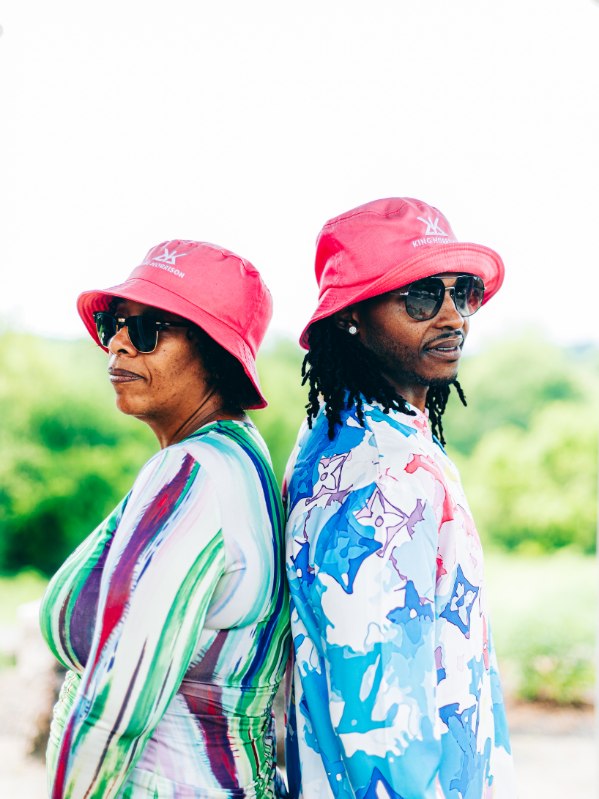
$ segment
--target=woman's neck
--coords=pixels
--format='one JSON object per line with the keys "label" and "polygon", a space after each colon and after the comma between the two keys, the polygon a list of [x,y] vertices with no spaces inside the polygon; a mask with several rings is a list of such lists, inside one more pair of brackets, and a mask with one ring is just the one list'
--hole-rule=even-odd
{"label": "woman's neck", "polygon": [[160,445],[161,449],[181,441],[202,427],[213,422],[226,420],[247,421],[247,416],[243,410],[232,409],[225,404],[221,396],[215,393],[209,393],[184,419],[162,420],[150,419],[146,420],[156,436]]}

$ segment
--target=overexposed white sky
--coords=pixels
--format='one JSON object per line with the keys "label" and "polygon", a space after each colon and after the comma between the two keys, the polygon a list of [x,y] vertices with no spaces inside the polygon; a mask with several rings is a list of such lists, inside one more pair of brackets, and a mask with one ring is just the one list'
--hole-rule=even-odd
{"label": "overexposed white sky", "polygon": [[523,324],[536,323],[558,342],[599,342],[599,234],[599,2],[595,0],[393,0],[225,0],[106,0],[94,4],[77,0],[4,0],[0,5],[0,320],[47,335],[71,336],[83,333],[74,305],[79,291],[117,284],[138,264],[149,247],[167,238],[193,238],[217,242],[248,258],[260,269],[275,298],[272,331],[297,336],[315,306],[317,293],[313,272],[314,238],[329,217],[380,196],[416,196],[441,208],[459,238],[493,246],[502,254],[508,271],[504,289],[473,321],[470,339],[496,338]]}

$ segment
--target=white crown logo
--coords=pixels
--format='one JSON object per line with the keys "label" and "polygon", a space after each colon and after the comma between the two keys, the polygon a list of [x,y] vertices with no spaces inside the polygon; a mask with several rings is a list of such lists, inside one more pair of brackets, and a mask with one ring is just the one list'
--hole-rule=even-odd
{"label": "white crown logo", "polygon": [[175,265],[176,259],[186,255],[189,253],[183,253],[177,254],[176,250],[171,253],[165,245],[163,254],[159,256],[155,256],[153,260],[167,264]]}
{"label": "white crown logo", "polygon": [[425,224],[426,226],[425,236],[438,236],[447,237],[450,235],[444,231],[439,225],[439,218],[437,215],[433,221],[430,216],[425,218],[421,217],[417,217],[417,219]]}

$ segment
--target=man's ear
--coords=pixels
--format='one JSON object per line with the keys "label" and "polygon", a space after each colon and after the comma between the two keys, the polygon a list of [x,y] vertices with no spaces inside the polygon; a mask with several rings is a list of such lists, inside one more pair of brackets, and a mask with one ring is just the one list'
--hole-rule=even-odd
{"label": "man's ear", "polygon": [[350,332],[350,328],[352,328],[351,334],[355,335],[359,329],[359,316],[357,312],[357,306],[354,304],[347,307],[335,313],[334,316],[335,325],[346,332]]}

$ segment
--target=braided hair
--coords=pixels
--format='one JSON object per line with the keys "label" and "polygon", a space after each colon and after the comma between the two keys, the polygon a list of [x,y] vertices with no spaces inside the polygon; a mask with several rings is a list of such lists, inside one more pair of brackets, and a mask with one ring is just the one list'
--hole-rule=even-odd
{"label": "braided hair", "polygon": [[192,341],[204,367],[211,384],[220,395],[226,407],[230,410],[242,411],[253,406],[260,399],[250,380],[247,376],[239,360],[220,345],[207,333],[197,325],[190,325],[187,331],[187,337]]}
{"label": "braided hair", "polygon": [[[350,336],[338,327],[332,317],[327,317],[312,324],[308,332],[309,350],[304,358],[302,366],[302,385],[309,384],[308,401],[306,407],[308,424],[310,428],[320,409],[320,396],[324,402],[324,410],[328,423],[328,438],[333,439],[336,426],[341,424],[341,411],[355,406],[359,423],[364,426],[363,398],[368,402],[375,401],[382,405],[385,413],[394,410],[413,416],[414,412],[385,377],[375,355],[356,338]],[[445,383],[440,385],[432,384],[428,388],[425,406],[428,411],[433,434],[445,446],[442,419],[450,393],[450,385]],[[463,405],[467,405],[464,391],[455,379],[452,383]]]}

